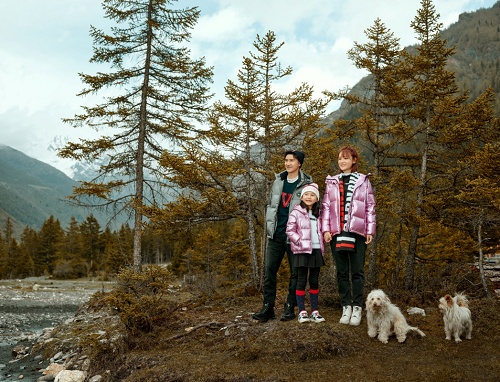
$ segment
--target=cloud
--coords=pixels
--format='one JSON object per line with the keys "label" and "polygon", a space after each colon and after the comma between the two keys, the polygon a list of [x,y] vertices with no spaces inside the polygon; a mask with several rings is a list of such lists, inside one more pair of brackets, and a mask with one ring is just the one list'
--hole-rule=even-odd
{"label": "cloud", "polygon": [[[362,43],[366,42],[365,30],[372,26],[378,16],[404,47],[416,42],[410,24],[421,5],[419,0],[358,0],[354,1],[336,0],[255,0],[251,1],[231,0],[200,0],[197,5],[179,1],[179,7],[199,5],[202,14],[192,33],[192,39],[188,46],[194,58],[205,56],[208,66],[214,66],[215,75],[212,89],[216,94],[216,99],[224,99],[224,88],[228,79],[235,80],[244,56],[248,56],[257,35],[264,36],[270,29],[276,33],[277,42],[286,42],[278,54],[280,63],[294,67],[293,75],[277,83],[277,91],[288,93],[305,81],[315,87],[318,97],[323,89],[335,91],[346,86],[354,86],[366,73],[355,68],[346,56],[355,41]],[[96,105],[104,94],[82,98],[75,95],[83,88],[77,73],[95,73],[99,67],[88,62],[92,54],[92,41],[89,35],[90,24],[106,30],[111,23],[104,16],[100,0],[87,0],[80,2],[61,0],[25,0],[15,2],[2,2],[0,6],[0,33],[3,37],[0,49],[0,142],[11,146],[42,160],[53,154],[48,154],[46,149],[57,137],[88,138],[95,133],[89,128],[76,129],[62,123],[61,118],[70,117],[81,111],[80,105]],[[497,0],[434,0],[436,11],[441,14],[441,22],[446,26],[457,21],[460,13],[492,6]]]}
{"label": "cloud", "polygon": [[295,31],[297,23],[306,20],[313,20],[319,17],[327,17],[336,7],[342,1],[338,0],[316,0],[312,1],[294,0],[259,0],[247,1],[219,0],[220,8],[231,7],[238,9],[238,13],[249,17],[266,29],[272,30],[276,33],[291,33]]}
{"label": "cloud", "polygon": [[208,42],[220,45],[225,44],[229,41],[239,40],[247,34],[246,31],[254,22],[254,20],[243,13],[234,6],[230,6],[210,15],[200,17],[192,33],[193,39],[202,42]]}

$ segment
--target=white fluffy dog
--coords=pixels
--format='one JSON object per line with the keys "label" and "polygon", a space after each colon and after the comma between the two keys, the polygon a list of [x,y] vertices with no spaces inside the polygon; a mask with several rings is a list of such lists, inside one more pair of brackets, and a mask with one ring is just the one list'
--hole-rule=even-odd
{"label": "white fluffy dog", "polygon": [[456,294],[453,298],[449,295],[440,298],[439,310],[443,313],[444,327],[446,338],[446,340],[451,340],[452,335],[454,338],[456,343],[461,342],[460,335],[465,334],[465,339],[471,339],[472,326],[471,313],[468,307],[468,300],[463,294]]}
{"label": "white fluffy dog", "polygon": [[405,318],[398,307],[391,303],[391,302],[387,295],[382,290],[376,289],[378,290],[372,290],[367,297],[366,302],[367,315],[368,335],[373,338],[378,335],[378,339],[384,344],[388,342],[388,339],[391,334],[395,333],[397,338],[400,343],[404,342],[409,331],[415,331],[423,337],[426,335],[417,328],[408,325]]}

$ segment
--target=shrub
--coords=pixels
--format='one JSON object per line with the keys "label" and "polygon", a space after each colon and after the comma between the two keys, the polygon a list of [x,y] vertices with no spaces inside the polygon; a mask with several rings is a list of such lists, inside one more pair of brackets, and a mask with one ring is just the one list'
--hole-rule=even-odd
{"label": "shrub", "polygon": [[150,332],[155,322],[163,321],[173,309],[171,308],[172,304],[165,299],[169,286],[173,279],[172,273],[163,267],[155,265],[148,265],[140,272],[134,272],[132,268],[125,268],[120,270],[116,276],[116,287],[106,296],[105,301],[109,306],[117,312],[130,335],[134,335],[140,332]]}

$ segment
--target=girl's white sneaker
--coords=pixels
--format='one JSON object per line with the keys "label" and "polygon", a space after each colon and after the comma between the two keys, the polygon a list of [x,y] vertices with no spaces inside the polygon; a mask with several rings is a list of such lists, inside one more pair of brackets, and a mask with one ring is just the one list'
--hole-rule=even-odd
{"label": "girl's white sneaker", "polygon": [[310,320],[308,316],[306,311],[304,310],[298,314],[298,322],[300,323],[309,322]]}
{"label": "girl's white sneaker", "polygon": [[311,313],[310,317],[310,321],[313,322],[319,323],[320,322],[324,322],[325,320],[319,313],[316,309],[315,311]]}

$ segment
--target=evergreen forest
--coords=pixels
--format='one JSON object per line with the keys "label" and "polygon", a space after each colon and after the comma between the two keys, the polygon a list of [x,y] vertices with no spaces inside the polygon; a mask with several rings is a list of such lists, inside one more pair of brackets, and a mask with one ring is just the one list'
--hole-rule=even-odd
{"label": "evergreen forest", "polygon": [[[68,227],[62,227],[55,215],[46,220],[39,232],[27,226],[19,239],[14,238],[9,220],[0,235],[0,278],[14,278],[45,275],[61,278],[92,277],[110,278],[125,266],[139,272],[145,264],[164,264],[174,275],[204,286],[205,290],[245,285],[261,291],[266,249],[265,219],[267,199],[276,174],[284,171],[283,158],[286,149],[301,149],[307,153],[302,170],[311,175],[323,193],[325,176],[337,173],[337,150],[344,145],[352,145],[361,153],[360,172],[370,174],[376,197],[377,233],[367,252],[366,279],[370,286],[407,290],[424,287],[444,267],[482,266],[484,258],[499,252],[500,234],[500,108],[496,92],[500,91],[499,63],[500,59],[499,3],[490,9],[464,15],[445,32],[432,1],[423,0],[411,25],[418,43],[410,47],[401,47],[397,36],[378,17],[365,31],[366,40],[355,43],[348,53],[353,65],[369,73],[361,82],[363,88],[324,91],[319,97],[306,81],[288,93],[279,93],[276,84],[293,73],[293,68],[280,60],[280,50],[285,43],[272,30],[256,36],[236,76],[227,80],[224,100],[212,102],[210,92],[213,70],[202,58],[192,58],[188,49],[190,30],[194,29],[200,12],[197,7],[169,7],[170,2],[145,0],[130,3],[117,0],[103,0],[104,13],[118,25],[109,32],[91,28],[95,51],[91,62],[109,65],[109,73],[80,74],[84,87],[79,97],[113,88],[113,95],[64,122],[77,128],[112,129],[115,134],[69,143],[59,151],[60,157],[89,161],[108,158],[93,181],[80,181],[67,200],[74,205],[105,210],[112,216],[127,212],[133,222],[115,231],[101,227],[92,214],[80,223],[73,218]],[[353,112],[334,118],[324,115],[327,107],[334,99]],[[332,267],[331,252],[326,250],[327,264]],[[286,280],[286,268],[283,264],[280,278]],[[483,276],[483,289],[491,290]]]}

